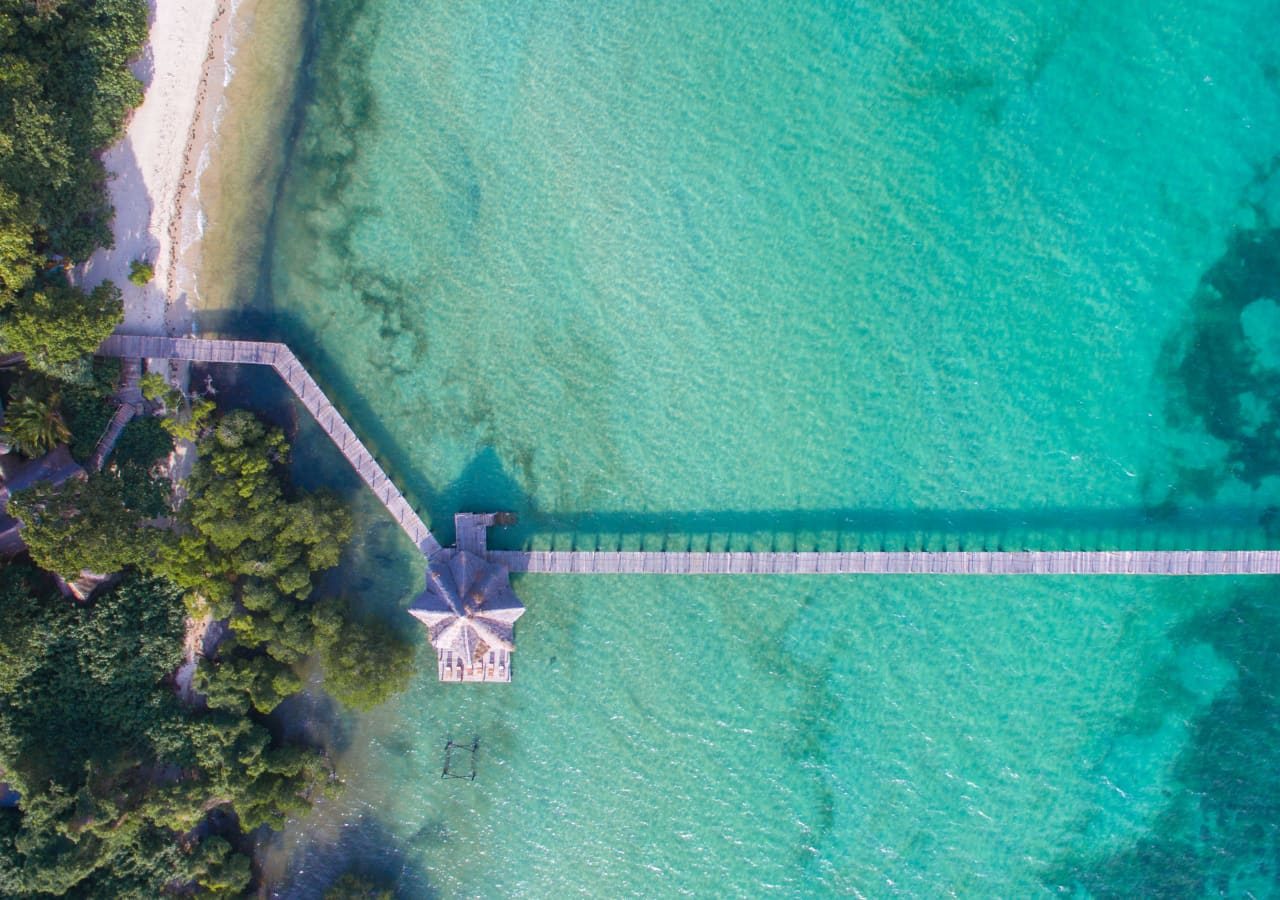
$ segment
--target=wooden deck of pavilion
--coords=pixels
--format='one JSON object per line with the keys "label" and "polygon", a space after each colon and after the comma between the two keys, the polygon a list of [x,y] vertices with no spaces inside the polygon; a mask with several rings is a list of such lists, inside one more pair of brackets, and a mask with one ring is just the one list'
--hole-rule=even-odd
{"label": "wooden deck of pavilion", "polygon": [[525,610],[512,590],[507,569],[486,559],[486,529],[500,520],[497,514],[460,514],[455,516],[456,546],[437,553],[428,561],[425,589],[415,600],[408,611],[427,627],[430,640],[437,653],[438,677],[441,682],[510,682],[512,674],[512,653],[514,649],[514,623]]}

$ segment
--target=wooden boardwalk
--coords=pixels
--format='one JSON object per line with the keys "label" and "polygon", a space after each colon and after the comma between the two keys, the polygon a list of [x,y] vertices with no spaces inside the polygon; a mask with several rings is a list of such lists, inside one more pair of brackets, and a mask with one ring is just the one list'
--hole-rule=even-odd
{"label": "wooden boardwalk", "polygon": [[[492,514],[461,516],[458,525],[458,546],[507,567],[511,572],[580,574],[761,574],[1108,575],[1280,575],[1280,550],[1162,551],[746,552],[705,553],[681,552],[489,551],[486,546],[486,529],[497,522]],[[125,335],[113,335],[100,346],[100,355],[130,359],[157,358],[273,367],[424,555],[430,557],[443,548],[289,348],[282,343]]]}
{"label": "wooden boardwalk", "polygon": [[1280,550],[1247,551],[1123,551],[895,552],[742,552],[711,553],[663,552],[496,551],[488,551],[488,558],[514,572],[579,574],[754,575],[848,574],[1017,575],[1280,575]]}
{"label": "wooden boardwalk", "polygon": [[272,366],[399,525],[423,554],[429,557],[442,548],[419,516],[310,375],[285,344],[273,342],[215,340],[115,334],[105,340],[98,350],[99,355],[111,357],[173,359],[209,363]]}
{"label": "wooden boardwalk", "polygon": [[142,395],[139,386],[141,374],[142,360],[137,358],[124,358],[122,362],[120,382],[115,396],[118,403],[117,409],[96,446],[88,462],[89,469],[96,472],[101,470],[107,457],[113,449],[124,429],[141,408]]}
{"label": "wooden boardwalk", "polygon": [[455,546],[460,550],[483,558],[487,556],[487,529],[497,523],[498,515],[492,514],[459,513],[455,515]]}

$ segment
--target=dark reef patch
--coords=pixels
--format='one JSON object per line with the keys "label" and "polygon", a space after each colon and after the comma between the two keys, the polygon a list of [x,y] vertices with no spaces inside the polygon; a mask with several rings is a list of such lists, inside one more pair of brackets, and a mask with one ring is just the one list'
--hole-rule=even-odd
{"label": "dark reef patch", "polygon": [[1222,256],[1204,272],[1195,291],[1186,323],[1166,341],[1157,375],[1167,385],[1166,419],[1171,430],[1189,439],[1176,463],[1175,483],[1164,498],[1153,498],[1157,504],[1173,510],[1187,501],[1212,501],[1234,480],[1257,490],[1265,479],[1280,475],[1280,230],[1269,213],[1265,199],[1280,172],[1280,156],[1258,167],[1244,200],[1258,225],[1238,228],[1230,235]]}
{"label": "dark reef patch", "polygon": [[1280,889],[1280,702],[1280,606],[1275,601],[1275,586],[1270,579],[1239,588],[1226,608],[1190,620],[1171,635],[1178,644],[1207,643],[1236,670],[1236,679],[1192,723],[1192,737],[1175,764],[1174,777],[1180,788],[1151,830],[1127,847],[1102,858],[1070,858],[1059,861],[1045,878],[1046,887],[1063,892],[1082,888],[1095,897],[1266,896]]}
{"label": "dark reef patch", "polygon": [[[1208,645],[1219,662],[1233,670],[1233,679],[1202,705],[1192,703],[1173,662],[1151,679],[1128,719],[1127,731],[1134,735],[1152,734],[1168,716],[1185,721],[1188,736],[1174,763],[1163,809],[1143,834],[1100,852],[1087,848],[1063,855],[1046,869],[1043,882],[1051,891],[1100,897],[1269,896],[1280,890],[1280,605],[1276,601],[1276,578],[1234,584],[1222,602],[1171,629],[1172,660],[1195,659],[1197,645]],[[1280,515],[1268,480],[1280,477],[1280,231],[1265,204],[1280,169],[1279,157],[1259,167],[1244,200],[1257,224],[1232,231],[1221,257],[1204,272],[1196,288],[1185,324],[1166,341],[1157,373],[1167,388],[1166,420],[1170,432],[1180,438],[1167,494],[1147,498],[1152,510],[1173,516],[1190,506],[1211,517],[1240,500],[1241,487],[1254,491],[1255,501],[1236,507],[1239,515],[1253,508],[1271,546],[1280,534]],[[1153,474],[1150,483],[1169,483]]]}
{"label": "dark reef patch", "polygon": [[[354,286],[362,307],[379,321],[379,335],[388,341],[411,334],[418,357],[427,354],[427,332],[420,316],[406,314],[411,288],[388,272],[363,264],[356,244],[358,231],[380,217],[383,211],[364,196],[358,175],[368,135],[380,125],[377,97],[367,72],[367,48],[375,45],[381,20],[369,13],[367,2],[320,3],[312,30],[304,101],[289,163],[282,201],[288,221],[306,234],[305,245],[317,247],[316,266],[305,271],[309,290],[325,295]],[[262,287],[269,294],[270,282]]]}
{"label": "dark reef patch", "polygon": [[1226,445],[1225,459],[1220,467],[1193,465],[1180,467],[1178,493],[1208,500],[1226,478],[1236,478],[1256,488],[1264,478],[1280,473],[1280,369],[1268,364],[1247,332],[1243,315],[1252,304],[1280,299],[1280,229],[1237,230],[1224,255],[1203,277],[1194,298],[1192,318],[1185,331],[1175,336],[1166,349],[1166,377],[1172,386],[1168,417],[1171,425],[1181,430],[1201,429]]}

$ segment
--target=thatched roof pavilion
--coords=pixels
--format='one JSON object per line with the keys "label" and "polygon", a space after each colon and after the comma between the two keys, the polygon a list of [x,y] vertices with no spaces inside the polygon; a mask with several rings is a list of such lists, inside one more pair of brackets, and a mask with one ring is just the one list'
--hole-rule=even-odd
{"label": "thatched roof pavilion", "polygon": [[507,567],[488,562],[477,554],[448,548],[436,554],[429,560],[426,578],[426,590],[416,598],[408,611],[427,626],[431,643],[437,649],[439,678],[443,681],[488,681],[509,682],[511,678],[511,654],[514,649],[514,623],[525,610],[511,588]]}

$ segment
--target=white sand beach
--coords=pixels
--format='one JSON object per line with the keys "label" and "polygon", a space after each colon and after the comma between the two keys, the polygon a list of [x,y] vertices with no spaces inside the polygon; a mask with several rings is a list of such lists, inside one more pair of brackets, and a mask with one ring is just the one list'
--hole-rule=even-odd
{"label": "white sand beach", "polygon": [[[144,100],[129,120],[124,138],[103,157],[110,176],[109,191],[115,209],[113,250],[99,250],[77,270],[78,279],[88,288],[109,278],[123,289],[125,297],[125,329],[134,333],[183,334],[193,330],[192,297],[196,248],[191,238],[199,233],[196,184],[201,156],[214,131],[214,118],[225,81],[231,8],[227,0],[152,0],[149,44],[133,69],[146,88]],[[128,282],[131,260],[144,258],[155,266],[155,279],[142,288]]]}

